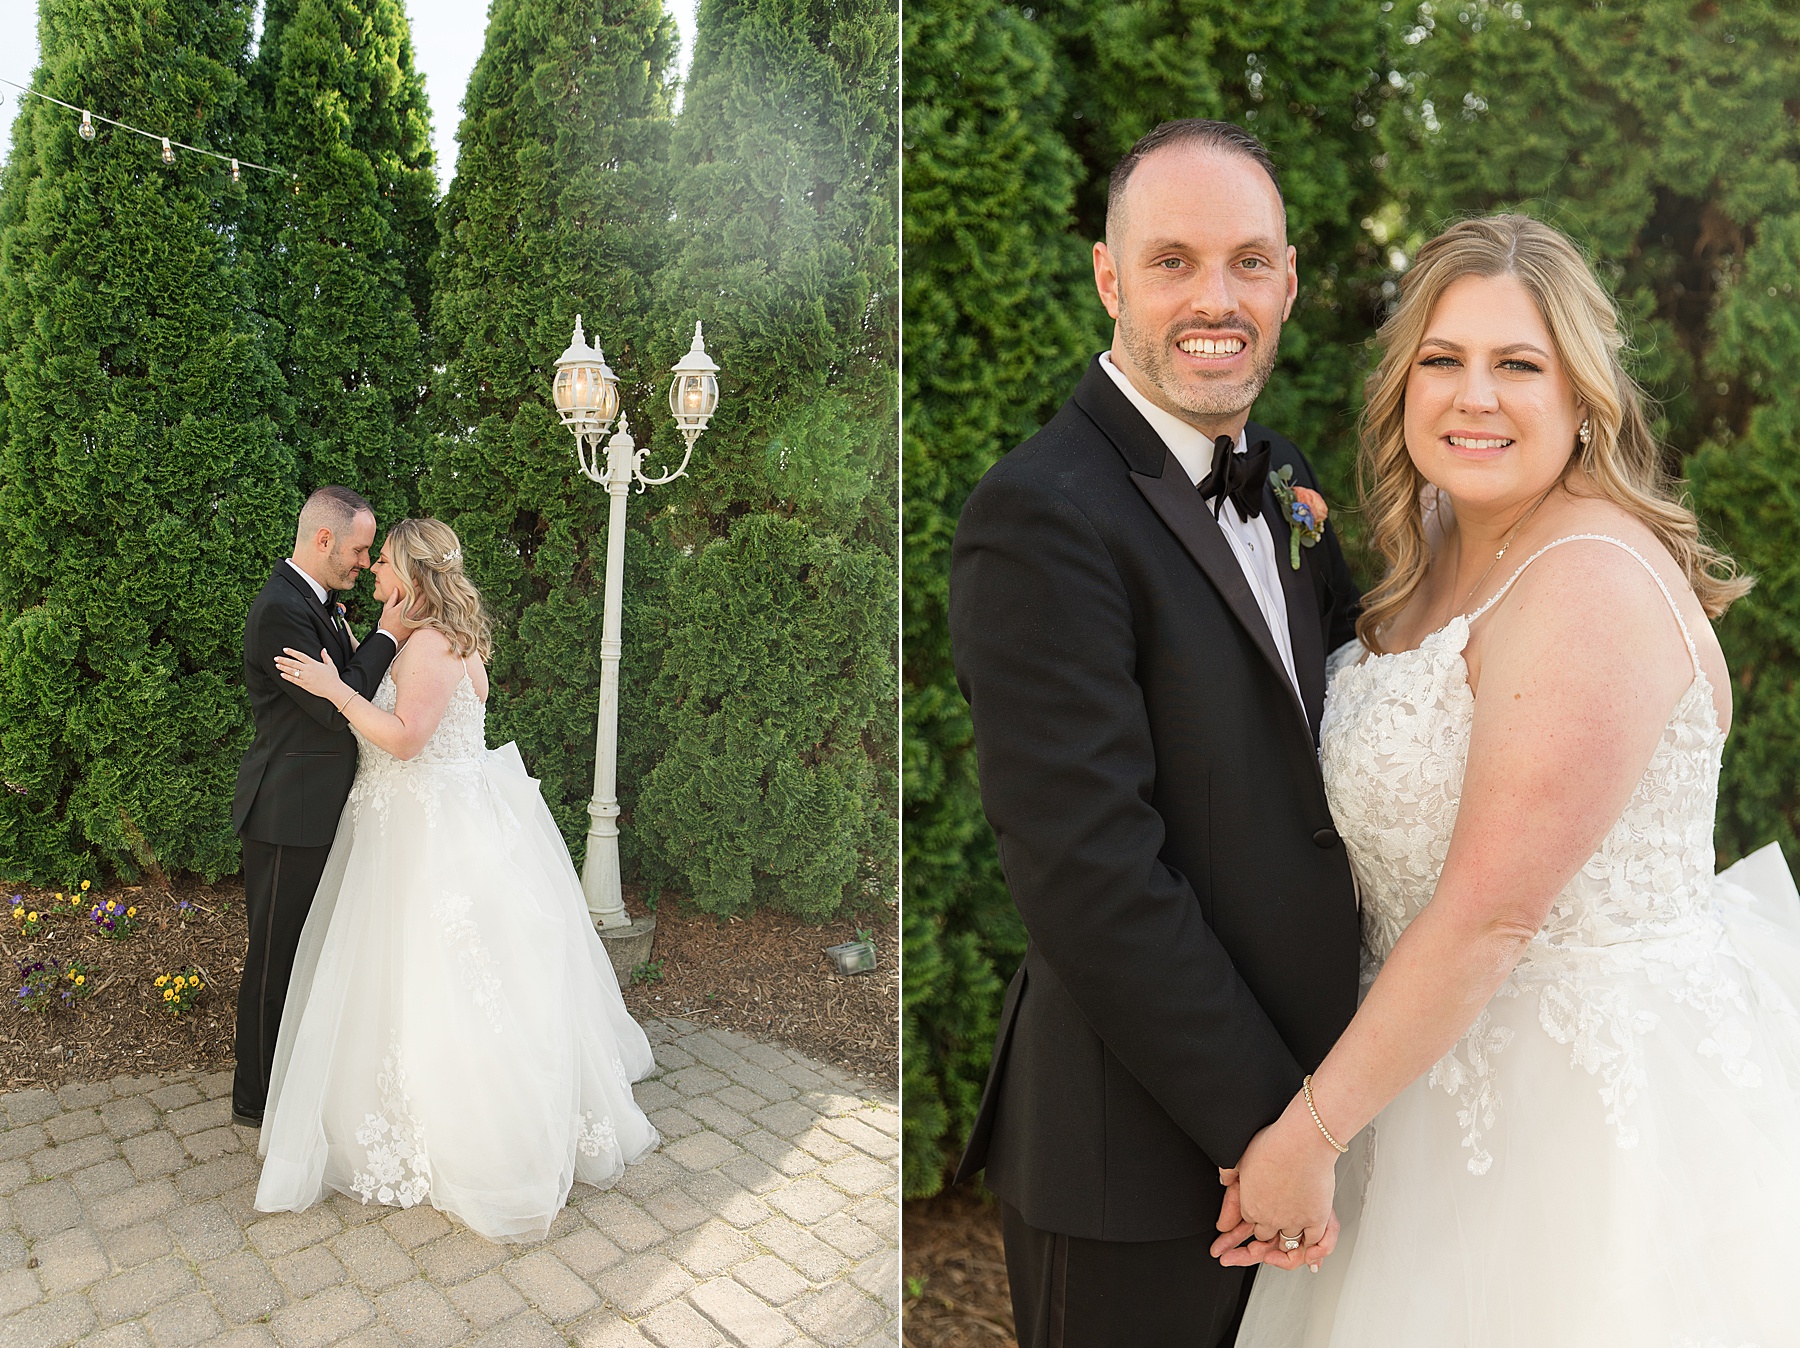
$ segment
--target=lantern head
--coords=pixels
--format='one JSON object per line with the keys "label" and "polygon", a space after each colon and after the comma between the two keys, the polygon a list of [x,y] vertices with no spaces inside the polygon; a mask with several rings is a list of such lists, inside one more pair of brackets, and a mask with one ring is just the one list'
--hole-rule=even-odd
{"label": "lantern head", "polygon": [[716,377],[719,367],[711,360],[704,347],[701,323],[697,322],[691,348],[673,369],[674,379],[670,388],[670,407],[680,429],[691,445],[694,438],[705,428],[719,401],[719,391]]}
{"label": "lantern head", "polygon": [[574,433],[607,431],[619,409],[619,394],[616,376],[605,363],[603,352],[587,345],[579,315],[577,315],[571,344],[558,359],[553,388],[554,401],[562,422]]}

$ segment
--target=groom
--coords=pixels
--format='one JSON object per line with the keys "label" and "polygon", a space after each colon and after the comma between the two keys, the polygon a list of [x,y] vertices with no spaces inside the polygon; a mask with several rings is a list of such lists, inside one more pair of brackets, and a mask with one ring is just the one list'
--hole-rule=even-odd
{"label": "groom", "polygon": [[1316,754],[1326,651],[1351,638],[1358,595],[1332,534],[1290,566],[1290,536],[1268,473],[1290,465],[1297,485],[1317,485],[1297,447],[1246,417],[1269,376],[1298,283],[1273,164],[1256,138],[1232,124],[1189,119],[1157,126],[1111,173],[1105,241],[1093,247],[1098,292],[1116,323],[1112,341],[1045,429],[997,463],[968,498],[955,535],[949,617],[959,683],[972,708],[983,806],[1030,943],[1006,996],[985,1096],[956,1179],[982,1170],[999,1199],[1020,1348],[1229,1344],[1249,1291],[1250,1269],[1221,1267],[1209,1254],[1224,1192],[1218,1175],[1285,1106],[1355,1012],[1359,931],[1349,864],[1328,810]]}
{"label": "groom", "polygon": [[358,746],[339,709],[280,677],[273,660],[286,648],[327,653],[348,685],[366,697],[372,695],[409,632],[389,604],[377,633],[356,647],[330,593],[351,588],[369,563],[377,522],[368,501],[348,488],[327,485],[311,494],[301,510],[293,556],[279,563],[249,610],[245,636],[245,676],[256,734],[240,765],[233,802],[233,823],[243,842],[249,944],[238,1001],[232,1110],[234,1122],[255,1128],[261,1125],[287,986],[301,933],[355,775]]}

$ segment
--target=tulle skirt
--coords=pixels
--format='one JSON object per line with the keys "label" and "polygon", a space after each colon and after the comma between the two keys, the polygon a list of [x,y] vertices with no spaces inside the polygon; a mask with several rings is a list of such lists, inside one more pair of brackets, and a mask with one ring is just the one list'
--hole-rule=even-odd
{"label": "tulle skirt", "polygon": [[475,758],[453,763],[388,763],[353,789],[304,929],[285,1003],[260,1146],[265,1161],[255,1204],[261,1211],[304,1210],[331,1189],[366,1201],[405,1207],[428,1202],[493,1241],[542,1238],[576,1180],[603,1187],[658,1144],[658,1135],[634,1102],[630,1085],[653,1067],[650,1045],[626,1010],[561,836],[513,744]]}
{"label": "tulle skirt", "polygon": [[1392,1102],[1338,1164],[1340,1246],[1319,1272],[1260,1269],[1237,1344],[1245,1348],[1768,1348],[1800,1344],[1793,1280],[1800,1263],[1800,896],[1778,850],[1770,846],[1722,874],[1714,887],[1717,923],[1638,948],[1591,951],[1497,996],[1457,1050]]}

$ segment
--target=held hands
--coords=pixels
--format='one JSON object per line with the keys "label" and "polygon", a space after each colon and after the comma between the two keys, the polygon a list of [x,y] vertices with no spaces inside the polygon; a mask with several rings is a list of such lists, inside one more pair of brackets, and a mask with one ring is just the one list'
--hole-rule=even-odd
{"label": "held hands", "polygon": [[[1314,1268],[1335,1248],[1340,1226],[1332,1209],[1337,1155],[1314,1125],[1298,1095],[1281,1117],[1253,1138],[1235,1169],[1220,1169],[1220,1179],[1227,1189],[1217,1224],[1221,1233],[1210,1251],[1225,1266],[1245,1266],[1264,1263],[1291,1270],[1304,1263]],[[1300,1239],[1296,1249],[1283,1250],[1284,1237]]]}
{"label": "held hands", "polygon": [[325,699],[341,710],[344,703],[352,694],[352,690],[345,685],[326,651],[321,648],[319,660],[314,660],[293,648],[284,648],[284,653],[275,658],[275,665],[282,678],[301,687],[304,691]]}

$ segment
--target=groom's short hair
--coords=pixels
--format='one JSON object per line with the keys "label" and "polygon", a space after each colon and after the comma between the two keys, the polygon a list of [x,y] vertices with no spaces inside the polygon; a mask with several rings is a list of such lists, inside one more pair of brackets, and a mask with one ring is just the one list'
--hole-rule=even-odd
{"label": "groom's short hair", "polygon": [[1261,141],[1247,130],[1233,123],[1200,118],[1186,118],[1162,122],[1139,139],[1114,166],[1109,177],[1106,222],[1107,236],[1112,237],[1129,178],[1143,159],[1153,152],[1171,145],[1191,145],[1239,155],[1259,165],[1268,175],[1280,200],[1281,190],[1273,159]]}
{"label": "groom's short hair", "polygon": [[346,534],[357,516],[364,513],[374,514],[373,509],[365,498],[348,487],[329,485],[317,489],[306,500],[298,520],[297,539],[304,540],[323,528],[330,530],[334,538],[340,538]]}

